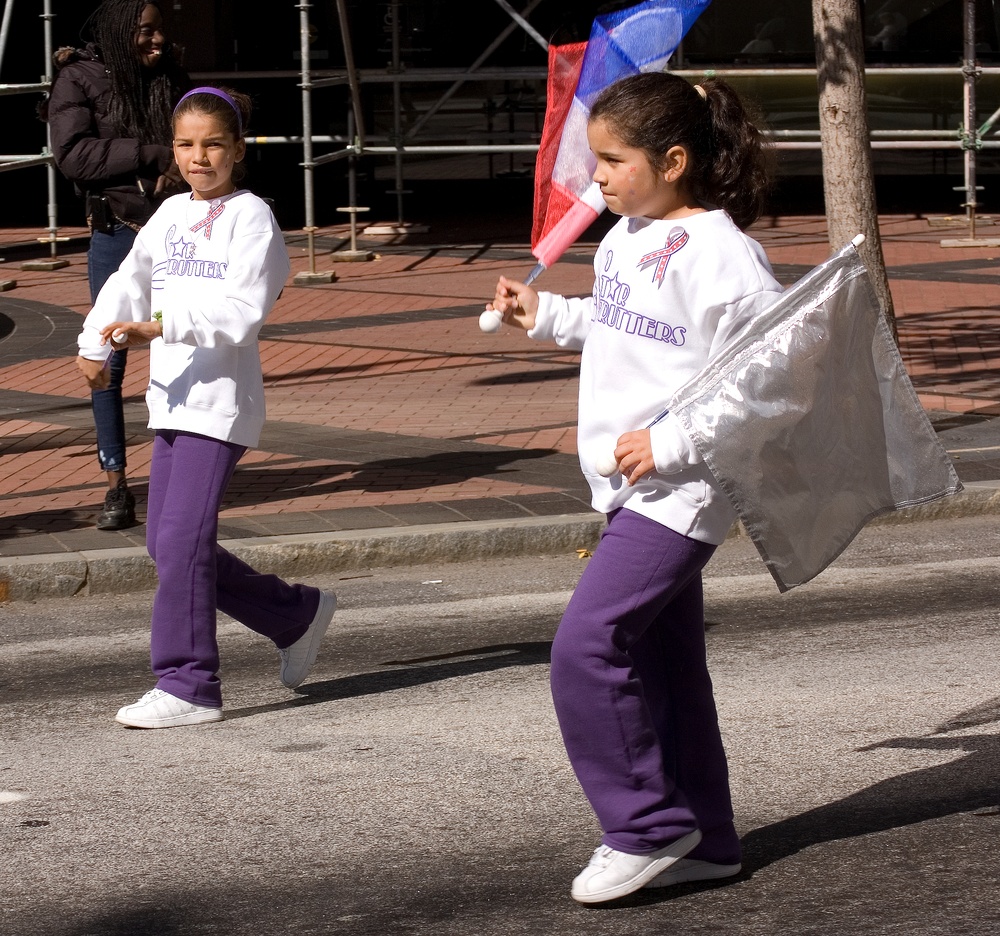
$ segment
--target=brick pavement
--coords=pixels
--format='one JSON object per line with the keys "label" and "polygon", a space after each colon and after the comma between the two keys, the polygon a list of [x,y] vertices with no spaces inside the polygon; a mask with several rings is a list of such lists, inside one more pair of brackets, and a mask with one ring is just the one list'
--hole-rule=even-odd
{"label": "brick pavement", "polygon": [[[221,516],[222,538],[380,528],[468,520],[555,516],[589,511],[587,490],[575,463],[575,420],[578,355],[528,340],[514,329],[483,336],[476,320],[500,273],[523,276],[533,264],[527,244],[528,219],[514,215],[496,219],[440,220],[427,233],[362,239],[378,256],[368,263],[337,262],[330,253],[348,247],[346,226],[318,232],[316,271],[335,270],[335,283],[303,286],[290,281],[260,336],[270,418],[259,449],[247,455],[236,473]],[[0,299],[0,556],[23,556],[144,544],[144,526],[113,534],[92,528],[105,486],[96,461],[87,392],[74,366],[75,338],[88,305],[85,231],[66,227],[59,253],[70,265],[53,271],[24,270],[21,263],[39,252],[26,247],[42,230],[0,230],[0,279],[17,281]],[[1000,281],[996,248],[942,248],[940,240],[964,233],[934,226],[921,216],[890,216],[880,221],[904,360],[922,401],[940,430],[954,438],[956,463],[964,480],[1000,479],[1000,430],[994,432],[994,417],[1000,415]],[[829,253],[822,216],[766,218],[754,228],[782,282],[790,283]],[[132,352],[126,386],[129,472],[142,517],[151,444],[142,395],[149,374],[143,352]],[[540,287],[573,294],[590,292],[593,235],[542,276]],[[302,234],[286,233],[294,274],[309,268]]]}

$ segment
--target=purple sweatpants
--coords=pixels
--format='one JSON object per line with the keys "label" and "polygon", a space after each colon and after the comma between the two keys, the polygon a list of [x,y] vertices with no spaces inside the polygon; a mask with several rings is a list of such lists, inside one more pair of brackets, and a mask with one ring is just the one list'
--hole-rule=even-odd
{"label": "purple sweatpants", "polygon": [[244,447],[183,431],[158,430],[154,437],[147,512],[147,548],[156,565],[159,582],[152,607],[151,660],[153,673],[158,677],[157,688],[197,705],[222,707],[215,611],[220,610],[271,640],[281,649],[291,645],[303,635],[318,610],[319,589],[286,582],[274,575],[260,574],[217,544],[218,515],[222,499]]}
{"label": "purple sweatpants", "polygon": [[623,852],[641,854],[654,851],[699,827],[704,839],[688,857],[728,864],[740,861],[740,843],[734,827],[727,766],[706,658],[701,571],[716,547],[686,537],[626,508],[610,514],[609,524],[572,597],[555,636],[552,649],[551,683],[554,705],[570,761],[603,829],[603,843]]}

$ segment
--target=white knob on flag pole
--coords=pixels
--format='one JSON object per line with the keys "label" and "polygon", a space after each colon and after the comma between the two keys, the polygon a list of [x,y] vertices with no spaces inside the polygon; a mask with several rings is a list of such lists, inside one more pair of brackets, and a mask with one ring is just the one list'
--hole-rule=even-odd
{"label": "white knob on flag pole", "polygon": [[487,309],[479,316],[479,326],[482,332],[487,333],[495,333],[501,328],[503,321],[501,312],[491,309]]}
{"label": "white knob on flag pole", "polygon": [[856,248],[860,247],[864,242],[866,240],[866,236],[863,234],[858,234],[852,239],[851,244]]}

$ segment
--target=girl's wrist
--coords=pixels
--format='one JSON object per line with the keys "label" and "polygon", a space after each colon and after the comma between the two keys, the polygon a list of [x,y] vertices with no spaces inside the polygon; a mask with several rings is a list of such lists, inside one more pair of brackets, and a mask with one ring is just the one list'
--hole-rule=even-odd
{"label": "girl's wrist", "polygon": [[158,325],[159,335],[162,339],[163,334],[162,311],[158,310],[153,312],[151,316],[152,321]]}

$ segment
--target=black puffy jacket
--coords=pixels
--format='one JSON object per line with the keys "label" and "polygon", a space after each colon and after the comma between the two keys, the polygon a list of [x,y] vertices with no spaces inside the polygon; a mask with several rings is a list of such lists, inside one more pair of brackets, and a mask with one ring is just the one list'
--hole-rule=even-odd
{"label": "black puffy jacket", "polygon": [[134,227],[142,226],[153,213],[164,196],[176,193],[176,189],[156,197],[153,193],[157,179],[172,162],[172,149],[167,145],[149,144],[119,136],[109,116],[112,81],[92,44],[84,49],[61,48],[55,57],[58,70],[43,115],[49,122],[54,159],[57,167],[75,186],[82,195],[107,195],[113,213],[120,220]]}

